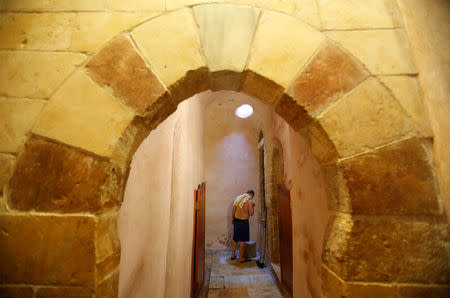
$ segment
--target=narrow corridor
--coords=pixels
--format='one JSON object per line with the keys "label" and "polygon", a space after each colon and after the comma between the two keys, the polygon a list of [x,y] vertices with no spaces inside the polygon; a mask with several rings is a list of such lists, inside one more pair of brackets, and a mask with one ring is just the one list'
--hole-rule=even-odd
{"label": "narrow corridor", "polygon": [[230,260],[231,253],[222,253],[220,254],[207,254],[206,259],[207,273],[210,272],[210,276],[208,298],[221,297],[245,297],[274,298],[283,297],[269,269],[266,267],[262,269],[257,266],[255,260],[249,262],[241,263],[236,260]]}

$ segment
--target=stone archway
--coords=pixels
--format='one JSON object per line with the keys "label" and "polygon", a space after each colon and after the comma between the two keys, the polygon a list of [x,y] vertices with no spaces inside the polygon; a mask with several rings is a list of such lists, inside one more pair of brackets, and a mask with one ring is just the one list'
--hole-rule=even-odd
{"label": "stone archway", "polygon": [[[115,38],[68,78],[51,97],[33,128],[17,164],[7,195],[9,210],[1,218],[1,225],[9,242],[1,256],[2,282],[9,284],[59,286],[61,291],[95,292],[98,297],[114,293],[120,254],[115,230],[116,212],[121,200],[131,156],[148,133],[176,109],[179,102],[201,91],[227,89],[242,91],[267,102],[297,131],[301,132],[310,142],[311,149],[321,164],[329,189],[329,208],[335,215],[325,240],[322,269],[324,294],[329,297],[336,295],[363,296],[376,290],[392,296],[429,291],[444,292],[449,281],[448,254],[445,244],[448,240],[430,158],[428,135],[416,116],[402,104],[401,87],[407,85],[414,72],[403,42],[404,34],[398,29],[383,30],[374,38],[371,32],[333,32],[325,34],[293,17],[266,9],[214,4],[181,9],[158,16]],[[242,23],[225,34],[221,40],[217,38],[230,14],[238,14]],[[381,52],[387,44],[394,58],[373,54],[373,48]],[[364,48],[356,47],[354,40],[364,44]],[[240,43],[241,47],[223,47]]]}

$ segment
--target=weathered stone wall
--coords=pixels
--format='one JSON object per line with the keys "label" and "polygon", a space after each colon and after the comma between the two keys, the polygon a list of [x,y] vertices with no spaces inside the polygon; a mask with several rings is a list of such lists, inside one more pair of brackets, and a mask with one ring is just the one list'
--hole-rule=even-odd
{"label": "weathered stone wall", "polygon": [[[446,51],[437,49],[417,59],[417,69],[412,62],[408,40],[394,0],[364,1],[331,0],[259,1],[231,1],[226,4],[208,4],[204,1],[167,0],[126,2],[113,0],[77,1],[19,1],[5,0],[0,2],[0,62],[0,128],[1,178],[3,193],[0,200],[2,228],[0,244],[1,291],[19,296],[76,295],[114,296],[117,289],[118,242],[115,233],[100,233],[103,223],[116,216],[131,157],[148,132],[173,112],[180,101],[209,88],[241,90],[273,106],[294,130],[302,132],[320,163],[329,188],[329,208],[336,213],[327,233],[323,258],[324,292],[326,296],[345,295],[364,296],[365,291],[381,291],[384,296],[420,295],[424,290],[439,295],[448,290],[448,236],[442,208],[439,203],[432,161],[431,132],[424,114],[417,79],[419,75],[430,106],[433,131],[436,137],[435,160],[439,170],[441,193],[446,194],[445,119],[448,102],[431,81],[445,82],[445,73],[428,78],[427,61]],[[416,27],[407,21],[408,32],[416,52],[419,44],[411,32]],[[224,26],[229,19],[239,19],[239,26]],[[37,240],[21,244],[23,234]],[[62,260],[74,265],[60,268]],[[439,59],[429,65],[446,65]],[[440,45],[444,42],[438,39],[428,44]],[[85,177],[93,177],[93,185]]]}
{"label": "weathered stone wall", "polygon": [[[447,214],[447,222],[450,223],[450,150],[447,143],[450,138],[450,107],[449,103],[450,87],[449,81],[450,75],[450,59],[448,55],[450,44],[449,33],[450,13],[450,2],[443,0],[433,1],[415,0],[409,1],[397,0],[404,19],[405,27],[410,42],[414,60],[419,73],[418,79],[424,95],[423,99],[433,133],[434,139],[433,147],[434,165],[438,177],[441,199]],[[418,87],[409,84],[413,90]],[[415,94],[411,94],[409,98],[414,98]],[[448,228],[450,232],[450,224]]]}

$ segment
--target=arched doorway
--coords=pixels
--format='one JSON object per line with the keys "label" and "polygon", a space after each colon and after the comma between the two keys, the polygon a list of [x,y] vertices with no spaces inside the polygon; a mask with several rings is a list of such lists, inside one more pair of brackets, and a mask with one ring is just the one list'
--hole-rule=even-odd
{"label": "arched doorway", "polygon": [[[62,287],[74,285],[94,291],[99,295],[112,289],[117,281],[119,250],[113,224],[122,195],[131,157],[147,133],[174,111],[178,103],[192,95],[209,88],[240,90],[269,103],[294,129],[304,134],[322,167],[329,191],[329,209],[335,214],[326,237],[322,268],[324,292],[353,295],[382,287],[388,293],[400,291],[419,291],[432,285],[439,290],[448,282],[448,257],[443,240],[448,239],[429,158],[429,141],[392,92],[396,79],[391,77],[413,74],[407,53],[396,41],[397,29],[382,30],[386,38],[373,40],[366,32],[337,32],[324,34],[292,17],[265,9],[250,9],[249,20],[260,14],[259,22],[250,22],[239,30],[256,32],[240,58],[228,64],[204,49],[211,42],[203,25],[197,26],[191,8],[186,8],[164,14],[145,23],[113,40],[64,81],[42,112],[18,160],[7,198],[9,208],[1,224],[8,233],[8,247],[2,255],[3,270],[10,273],[4,278],[7,284],[47,284],[51,278],[52,284]],[[400,59],[368,58],[367,48],[381,50],[380,41],[395,48]],[[44,247],[52,248],[53,243],[65,244],[50,258],[46,258]],[[26,273],[15,270],[18,262],[40,270]],[[208,7],[199,5],[195,17],[208,14]],[[42,226],[44,232],[38,237],[31,232],[33,226]],[[310,235],[310,231],[294,224],[294,232]],[[71,263],[63,269],[55,269],[62,259]],[[364,50],[356,49],[352,39],[365,46]],[[34,246],[22,245],[23,234]],[[44,259],[49,261],[41,266],[30,266]],[[294,277],[307,275],[294,269]],[[65,226],[64,234],[52,227]],[[74,235],[65,242],[59,241],[66,235]],[[213,9],[229,9],[216,4]],[[183,56],[173,53],[183,48]],[[401,247],[393,244],[399,241],[406,244]],[[30,261],[29,255],[37,257]]]}

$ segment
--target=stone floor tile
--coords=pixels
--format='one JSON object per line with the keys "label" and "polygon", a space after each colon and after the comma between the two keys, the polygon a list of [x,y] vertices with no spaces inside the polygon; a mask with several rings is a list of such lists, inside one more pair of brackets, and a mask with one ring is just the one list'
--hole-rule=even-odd
{"label": "stone floor tile", "polygon": [[210,278],[209,289],[217,289],[224,288],[224,277],[220,276],[215,276]]}
{"label": "stone floor tile", "polygon": [[248,276],[250,280],[250,287],[256,287],[260,288],[267,287],[273,287],[274,285],[274,281],[272,277],[268,271],[267,274],[261,275],[263,274],[255,275],[250,275]]}
{"label": "stone floor tile", "polygon": [[271,288],[264,287],[262,288],[253,287],[255,288],[248,288],[248,293],[249,297],[260,298],[281,298],[283,297],[279,290],[275,286]]}
{"label": "stone floor tile", "polygon": [[208,294],[208,298],[222,297],[223,298],[233,298],[238,297],[243,298],[250,297],[246,288],[234,288],[232,289],[211,289]]}
{"label": "stone floor tile", "polygon": [[249,287],[250,285],[250,280],[249,276],[245,275],[237,275],[233,276],[224,276],[224,282],[225,288],[238,288]]}

